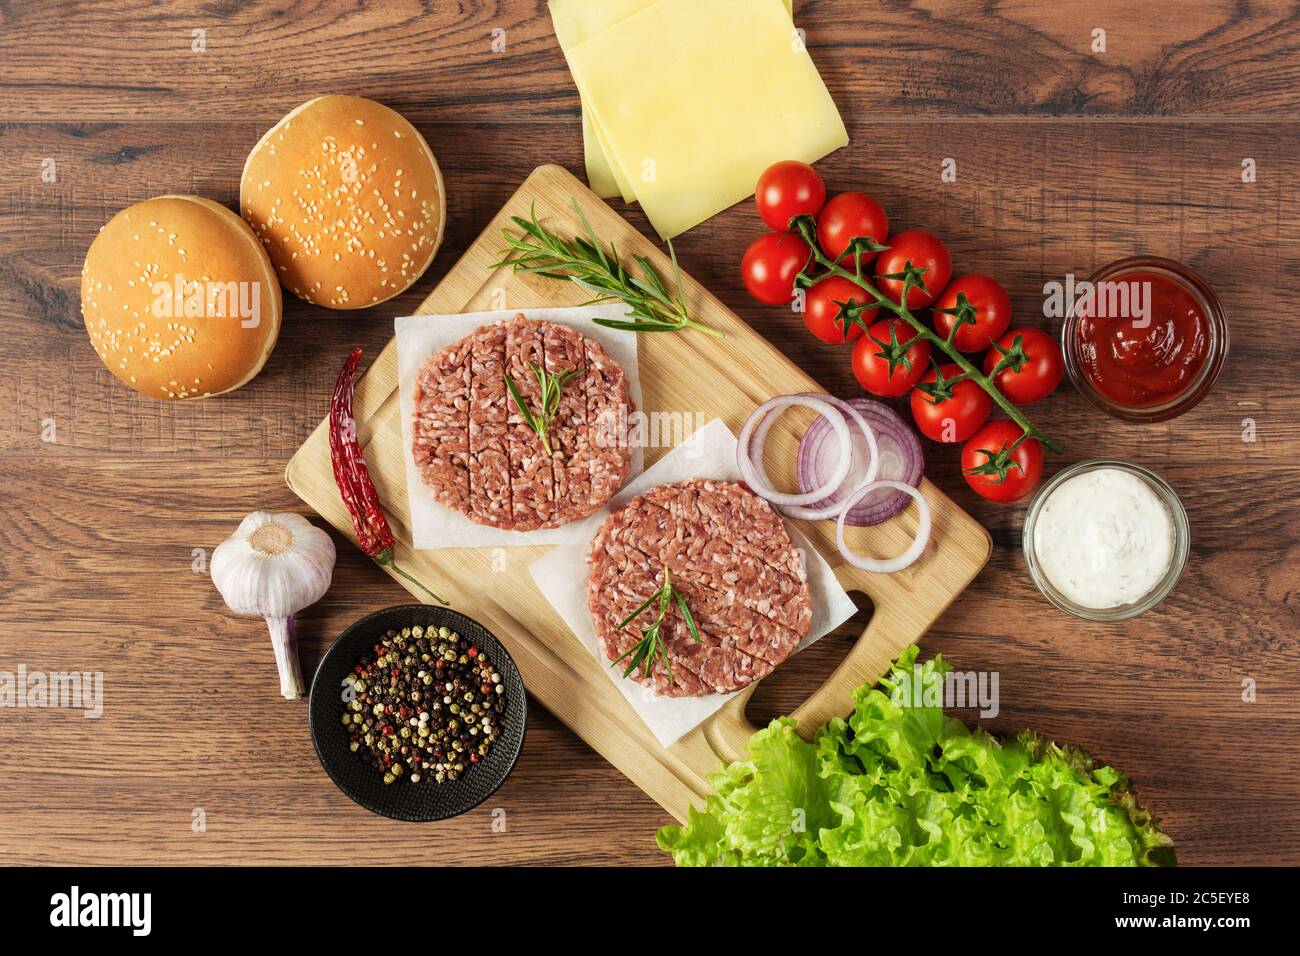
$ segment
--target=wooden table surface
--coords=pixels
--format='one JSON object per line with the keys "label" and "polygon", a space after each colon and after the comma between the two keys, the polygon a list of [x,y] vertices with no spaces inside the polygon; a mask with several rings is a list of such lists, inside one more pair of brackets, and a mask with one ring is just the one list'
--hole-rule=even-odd
{"label": "wooden table surface", "polygon": [[[0,669],[103,671],[106,703],[99,721],[70,710],[0,709],[0,863],[666,863],[653,841],[667,814],[539,707],[516,772],[489,803],[456,821],[417,827],[376,818],[350,803],[323,774],[308,741],[305,704],[280,701],[269,641],[261,622],[229,616],[201,563],[249,510],[302,508],[281,480],[286,460],[320,418],[343,355],[358,343],[373,357],[391,335],[391,319],[418,303],[534,166],[554,161],[582,174],[578,99],[542,1],[176,3],[0,3],[0,468],[6,499],[0,530]],[[1026,726],[1084,747],[1130,773],[1190,864],[1300,864],[1300,530],[1300,402],[1294,308],[1300,296],[1300,18],[1294,4],[1204,0],[873,4],[799,0],[795,17],[850,130],[851,144],[819,165],[833,190],[859,188],[878,196],[896,224],[932,229],[948,241],[960,270],[994,273],[1008,286],[1021,321],[1042,325],[1042,284],[1132,253],[1166,254],[1198,269],[1219,292],[1232,322],[1232,351],[1219,385],[1198,408],[1169,424],[1138,427],[1099,417],[1067,385],[1033,416],[1069,446],[1047,469],[1095,455],[1122,456],[1160,471],[1179,492],[1191,519],[1193,552],[1180,586],[1155,612],[1126,623],[1093,626],[1056,612],[1032,588],[1018,544],[1025,508],[981,503],[963,485],[952,450],[928,446],[930,476],[993,532],[992,563],[921,643],[965,668],[1000,672],[1001,713],[985,725],[1009,733]],[[326,91],[372,96],[403,112],[426,135],[441,163],[450,199],[447,240],[430,270],[404,297],[365,312],[334,314],[289,298],[281,342],[262,374],[244,390],[210,401],[162,404],[125,389],[100,364],[80,324],[78,270],[95,231],[120,207],[162,192],[196,192],[234,207],[243,159],[260,134],[293,106]],[[752,304],[739,282],[739,255],[760,228],[745,203],[692,230],[676,244],[682,265],[838,396],[858,395],[845,351],[813,341],[795,314]],[[300,620],[305,672],[349,621],[408,596],[337,535],[341,553],[332,591]],[[868,612],[780,670],[758,690],[749,716],[758,720],[792,709],[841,657]],[[940,181],[944,158],[957,160],[957,182]],[[1091,53],[1094,28],[1105,29],[1106,52]],[[1257,181],[1242,182],[1244,159],[1254,159]],[[617,207],[649,234],[639,209]]]}

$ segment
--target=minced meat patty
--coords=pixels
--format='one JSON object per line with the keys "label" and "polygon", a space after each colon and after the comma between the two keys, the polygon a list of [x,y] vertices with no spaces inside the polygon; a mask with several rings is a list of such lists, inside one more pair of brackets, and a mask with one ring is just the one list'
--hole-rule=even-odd
{"label": "minced meat patty", "polygon": [[[522,315],[479,329],[430,358],[417,375],[412,429],[414,459],[421,478],[437,502],[464,514],[477,523],[517,531],[556,527],[586,516],[603,506],[629,475],[632,452],[619,427],[634,412],[624,372],[599,343],[564,325],[527,319]],[[534,366],[554,375],[577,368],[580,372],[561,389],[558,408],[546,431],[553,454],[547,456],[536,433],[530,428],[508,392],[503,377],[507,372],[533,415],[539,414],[540,392]]]}
{"label": "minced meat patty", "polygon": [[793,545],[779,516],[761,499],[738,483],[693,480],[654,488],[612,515],[592,540],[589,556],[588,598],[597,636],[609,662],[617,660],[640,641],[643,629],[655,619],[657,608],[648,609],[621,630],[617,625],[662,586],[664,566],[692,614],[701,638],[697,644],[676,606],[670,608],[661,632],[672,670],[672,681],[660,660],[646,676],[639,667],[630,676],[662,695],[678,697],[733,692],[765,676],[789,655],[811,628],[811,598],[801,555]]}

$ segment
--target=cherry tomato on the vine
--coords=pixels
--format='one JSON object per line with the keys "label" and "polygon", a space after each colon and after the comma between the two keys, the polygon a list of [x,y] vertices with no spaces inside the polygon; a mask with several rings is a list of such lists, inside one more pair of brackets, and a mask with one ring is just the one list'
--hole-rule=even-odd
{"label": "cherry tomato on the vine", "polygon": [[901,299],[904,282],[903,278],[884,278],[903,275],[909,263],[917,270],[924,270],[920,277],[925,286],[913,285],[908,294],[907,307],[914,310],[928,305],[942,294],[951,277],[952,271],[951,256],[943,242],[931,233],[919,230],[908,230],[894,235],[890,240],[888,249],[880,253],[875,266],[878,289],[896,303]]}
{"label": "cherry tomato on the vine", "polygon": [[930,343],[919,338],[913,343],[916,333],[913,328],[901,319],[884,319],[870,326],[867,335],[857,340],[852,353],[852,367],[856,377],[863,388],[874,395],[888,397],[904,395],[917,384],[928,368],[930,353]]}
{"label": "cherry tomato on the vine", "polygon": [[[853,238],[869,238],[880,244],[886,244],[888,237],[888,219],[884,209],[875,199],[861,192],[845,192],[832,197],[825,205],[817,219],[817,232],[819,245],[829,258],[839,261]],[[877,253],[867,251],[862,254],[862,262],[864,266],[876,258]],[[844,264],[850,268],[855,264],[850,256]]]}
{"label": "cherry tomato on the vine", "polygon": [[963,474],[969,486],[980,496],[995,502],[1011,502],[1024,497],[1036,487],[1041,477],[1043,464],[1043,451],[1037,439],[1026,437],[1016,445],[1023,433],[1019,425],[1009,420],[997,420],[988,423],[971,437],[963,448],[961,458]]}
{"label": "cherry tomato on the vine", "polygon": [[852,321],[842,314],[841,303],[849,307],[864,306],[875,300],[853,282],[840,276],[834,276],[824,279],[806,290],[803,318],[806,326],[815,337],[826,342],[836,344],[859,339],[864,333],[864,327],[872,323],[878,310],[875,306],[863,309],[859,316],[861,324]]}
{"label": "cherry tomato on the vine", "polygon": [[[992,375],[994,385],[1013,403],[1021,405],[1038,402],[1050,395],[1060,383],[1065,369],[1059,344],[1050,335],[1036,328],[1022,327],[1008,330],[985,355],[983,366],[984,375]],[[993,376],[993,369],[1005,359],[1008,364]]]}
{"label": "cherry tomato on the vine", "polygon": [[[911,407],[918,429],[929,438],[937,442],[954,443],[966,440],[987,421],[992,410],[992,398],[977,383],[969,379],[963,379],[945,387],[948,397],[935,402],[935,396],[928,394],[919,387],[913,389],[910,400]],[[939,369],[945,381],[961,376],[962,370],[955,364],[943,364]],[[920,384],[933,383],[939,380],[933,367]]]}
{"label": "cherry tomato on the vine", "polygon": [[[932,313],[935,330],[942,338],[953,333],[953,343],[959,351],[971,353],[984,351],[995,340],[1005,332],[1011,321],[1011,301],[1003,286],[990,276],[978,274],[970,274],[954,278],[934,303]],[[954,333],[950,332],[958,320],[959,294],[963,296],[967,307],[964,311],[969,314],[974,322],[962,322]]]}
{"label": "cherry tomato on the vine", "polygon": [[755,202],[759,215],[771,229],[781,232],[788,230],[790,220],[797,215],[815,215],[822,209],[826,194],[825,184],[821,177],[810,165],[794,160],[776,162],[759,176],[755,194]]}
{"label": "cherry tomato on the vine", "polygon": [[794,280],[811,256],[811,249],[803,239],[795,235],[777,232],[762,235],[747,248],[742,260],[742,276],[745,286],[753,297],[764,304],[785,306],[794,300]]}

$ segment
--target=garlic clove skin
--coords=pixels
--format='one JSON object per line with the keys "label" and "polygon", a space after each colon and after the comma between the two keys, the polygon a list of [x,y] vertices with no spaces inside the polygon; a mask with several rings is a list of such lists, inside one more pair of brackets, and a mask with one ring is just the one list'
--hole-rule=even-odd
{"label": "garlic clove skin", "polygon": [[329,536],[298,514],[254,512],[244,519],[232,537],[217,547],[211,561],[211,574],[215,585],[232,611],[241,614],[280,618],[291,616],[319,600],[328,591],[336,558],[335,546]]}
{"label": "garlic clove skin", "polygon": [[296,513],[253,512],[243,520],[234,534],[214,550],[210,566],[212,579],[229,608],[237,614],[262,616],[267,620],[277,658],[283,696],[290,699],[303,696],[303,684],[293,628],[293,615],[322,598],[329,587],[337,553],[330,536]]}

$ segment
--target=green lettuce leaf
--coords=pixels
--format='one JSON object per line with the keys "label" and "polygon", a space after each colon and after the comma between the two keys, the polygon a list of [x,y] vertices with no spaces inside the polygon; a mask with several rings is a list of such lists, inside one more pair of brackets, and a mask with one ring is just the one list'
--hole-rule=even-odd
{"label": "green lettuce leaf", "polygon": [[939,686],[950,667],[940,656],[917,666],[917,647],[909,647],[877,685],[858,688],[850,718],[830,720],[809,742],[799,737],[790,718],[780,717],[751,738],[747,759],[723,767],[709,779],[713,790],[702,811],[691,807],[686,825],[663,827],[656,836],[660,848],[672,854],[677,865],[814,866],[1161,865],[1174,863],[1172,841],[1160,831],[1155,816],[1140,806],[1125,776],[1109,766],[1097,766],[1084,751],[1060,745],[1027,731],[1006,742],[943,715],[940,694],[926,695],[925,688]]}

